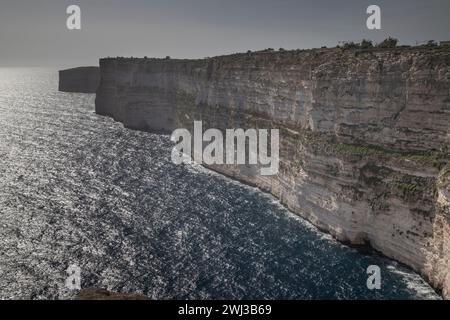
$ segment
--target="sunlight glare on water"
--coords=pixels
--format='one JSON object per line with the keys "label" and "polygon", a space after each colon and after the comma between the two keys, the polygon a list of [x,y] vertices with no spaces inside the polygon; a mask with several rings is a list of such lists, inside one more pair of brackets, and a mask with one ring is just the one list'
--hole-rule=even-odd
{"label": "sunlight glare on water", "polygon": [[[419,276],[386,259],[376,256],[365,256],[336,242],[284,208],[272,197],[200,167],[173,164],[170,160],[171,144],[168,137],[125,129],[120,123],[94,113],[95,95],[63,93],[57,91],[57,70],[31,69],[0,69],[0,238],[0,299],[19,298],[43,299],[71,298],[75,294],[64,287],[68,265],[75,264],[81,267],[82,287],[97,287],[124,292],[143,293],[154,299],[399,299],[439,298]],[[366,289],[367,267],[374,264],[382,268],[382,289],[373,291]]]}

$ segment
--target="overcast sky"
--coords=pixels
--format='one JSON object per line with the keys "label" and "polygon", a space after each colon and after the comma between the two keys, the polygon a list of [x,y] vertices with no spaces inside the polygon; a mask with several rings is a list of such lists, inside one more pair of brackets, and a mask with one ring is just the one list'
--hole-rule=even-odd
{"label": "overcast sky", "polygon": [[[84,0],[80,1],[62,0],[0,0],[0,66],[48,66],[63,67],[85,65],[97,65],[99,57],[112,56],[136,56],[163,57],[168,55],[177,58],[198,58],[243,51],[282,47],[288,49],[333,46],[339,41],[367,38],[378,41],[389,36],[399,38],[402,43],[409,44],[424,40],[450,40],[450,0],[381,0],[377,1],[355,0],[132,0]],[[66,27],[66,7],[72,4],[80,5],[82,12],[82,31],[69,31]],[[366,29],[366,9],[371,4],[378,4],[382,10],[382,30],[376,31]]]}

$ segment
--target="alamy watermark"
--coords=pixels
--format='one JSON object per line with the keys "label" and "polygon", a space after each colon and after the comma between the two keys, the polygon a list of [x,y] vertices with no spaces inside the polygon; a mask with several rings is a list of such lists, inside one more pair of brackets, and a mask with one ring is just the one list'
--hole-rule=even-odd
{"label": "alamy watermark", "polygon": [[81,8],[77,5],[71,5],[67,7],[66,12],[69,16],[66,21],[66,25],[67,29],[72,30],[81,30]]}
{"label": "alamy watermark", "polygon": [[[195,162],[200,164],[213,165],[261,165],[260,172],[264,176],[277,174],[279,169],[279,129],[248,129],[244,131],[243,129],[225,129],[225,136],[220,129],[209,129],[203,132],[203,128],[202,121],[194,121],[194,133],[193,138],[188,129],[178,129],[173,132],[171,140],[178,144],[173,148],[171,158],[173,163],[178,164]],[[270,155],[269,152],[269,143],[270,145]]]}
{"label": "alamy watermark", "polygon": [[[172,162],[176,164],[196,162],[200,164],[213,165],[258,165],[262,176],[276,175],[279,170],[279,129],[225,129],[225,138],[222,130],[212,128],[203,132],[203,125],[201,121],[194,121],[194,136],[186,129],[177,129],[172,133],[171,140],[176,143],[171,155]],[[66,26],[68,30],[81,30],[81,8],[77,5],[69,5],[66,10],[67,17]],[[70,265],[67,269],[68,276],[65,282],[66,288],[70,290],[81,290],[81,268],[76,265]],[[369,15],[366,21],[366,25],[369,30],[381,30],[381,8],[377,5],[370,5],[365,12]],[[371,265],[366,270],[368,276],[366,284],[369,290],[381,290],[381,270],[379,266]]]}
{"label": "alamy watermark", "polygon": [[67,289],[72,290],[80,290],[81,288],[81,269],[78,265],[72,264],[67,268],[66,272],[69,276],[66,278],[65,285]]}
{"label": "alamy watermark", "polygon": [[369,30],[380,30],[381,28],[381,8],[377,5],[371,5],[367,8],[366,13],[370,15],[366,21],[366,25]]}
{"label": "alamy watermark", "polygon": [[367,271],[366,271],[369,276],[366,283],[368,289],[371,290],[380,290],[381,288],[381,270],[379,266],[375,265],[370,265],[367,269]]}
{"label": "alamy watermark", "polygon": [[[66,21],[66,27],[70,30],[81,30],[81,10],[80,6],[76,5],[71,5],[67,7],[66,12],[69,16]],[[370,15],[366,21],[366,25],[369,30],[381,30],[381,8],[377,5],[371,5],[367,7],[366,13]]]}

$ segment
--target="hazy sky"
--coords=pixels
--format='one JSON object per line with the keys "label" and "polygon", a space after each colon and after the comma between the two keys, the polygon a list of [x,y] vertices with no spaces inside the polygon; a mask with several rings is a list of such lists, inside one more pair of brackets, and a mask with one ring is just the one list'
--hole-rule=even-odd
{"label": "hazy sky", "polygon": [[[198,58],[243,51],[282,47],[288,49],[333,46],[339,41],[367,38],[378,41],[390,35],[400,39],[402,43],[413,44],[417,40],[450,40],[450,0],[315,0],[311,1],[301,0],[122,0],[0,0],[0,66],[54,66],[61,67],[98,64],[98,58],[106,56],[136,56],[163,57],[168,55],[177,58]],[[80,5],[82,12],[82,31],[69,31],[66,27],[66,7],[72,4]],[[382,10],[382,30],[374,31],[366,29],[366,8],[371,4],[378,4]]]}

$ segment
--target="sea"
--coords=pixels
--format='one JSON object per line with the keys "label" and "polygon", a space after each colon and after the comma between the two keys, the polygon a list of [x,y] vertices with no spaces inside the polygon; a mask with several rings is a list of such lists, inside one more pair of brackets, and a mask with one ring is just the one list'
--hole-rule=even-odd
{"label": "sea", "polygon": [[[272,196],[194,164],[175,165],[171,161],[172,144],[168,136],[130,130],[110,118],[95,114],[95,94],[59,93],[57,69],[25,68],[1,68],[0,73],[0,299],[73,299],[78,292],[77,283],[83,288],[103,288],[117,292],[143,294],[152,299],[374,299],[440,299],[439,295],[416,273],[402,265],[375,253],[363,253],[339,243],[284,207]],[[380,289],[368,289],[368,266],[378,266],[380,270]]]}

